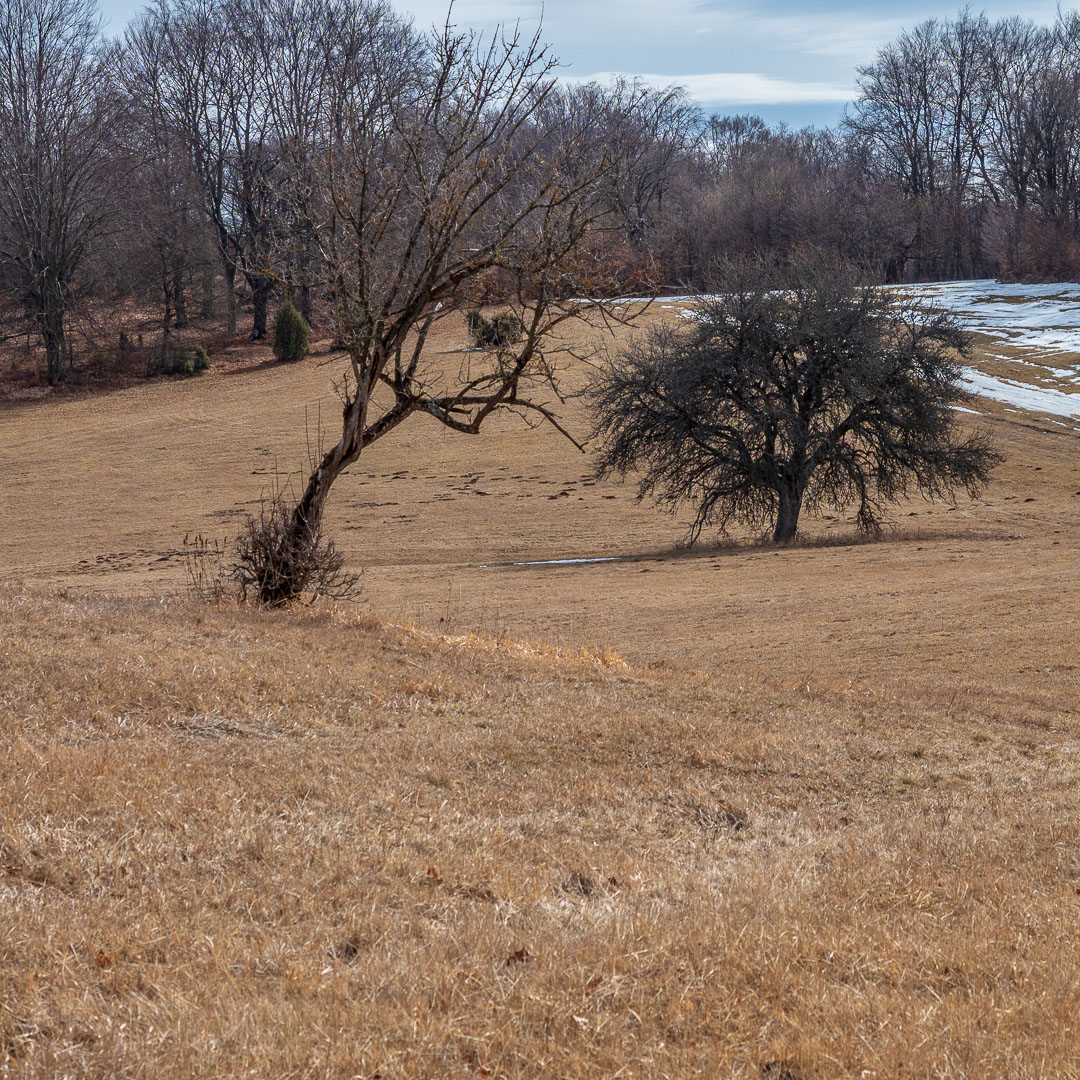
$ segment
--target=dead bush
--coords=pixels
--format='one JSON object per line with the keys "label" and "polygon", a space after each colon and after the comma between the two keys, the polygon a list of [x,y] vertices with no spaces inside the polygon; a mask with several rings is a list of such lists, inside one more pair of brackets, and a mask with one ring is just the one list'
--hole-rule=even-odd
{"label": "dead bush", "polygon": [[200,533],[185,536],[183,544],[185,568],[191,593],[200,600],[213,603],[232,602],[282,608],[302,599],[312,603],[319,598],[356,601],[360,596],[360,574],[346,569],[344,557],[318,527],[312,529],[296,525],[292,508],[294,501],[286,484],[262,499],[258,515],[248,515],[235,542],[208,538]]}
{"label": "dead bush", "polygon": [[345,568],[344,556],[337,550],[332,540],[324,537],[319,523],[314,526],[298,524],[293,511],[295,500],[287,486],[278,488],[262,501],[258,515],[249,515],[235,544],[234,559],[229,571],[231,580],[236,584],[241,602],[251,601],[267,607],[284,607],[303,597],[311,604],[320,597],[338,600],[358,600],[360,589],[360,575]]}

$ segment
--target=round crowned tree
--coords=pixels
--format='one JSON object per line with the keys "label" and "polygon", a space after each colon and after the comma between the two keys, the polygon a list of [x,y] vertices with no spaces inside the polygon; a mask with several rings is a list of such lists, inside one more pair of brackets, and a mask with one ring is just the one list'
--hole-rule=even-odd
{"label": "round crowned tree", "polygon": [[778,271],[757,266],[727,269],[715,294],[698,298],[677,325],[665,321],[624,351],[594,380],[590,395],[596,418],[599,475],[639,473],[639,497],[650,497],[674,512],[688,504],[695,512],[689,538],[691,544],[706,526],[772,526],[774,540],[785,543],[795,537],[801,512],[854,507],[861,530],[878,531],[887,507],[910,494],[951,500],[961,491],[975,498],[1000,459],[982,434],[961,432],[955,407],[967,397],[959,382],[968,339],[948,313],[919,306],[912,298],[862,283],[853,273],[813,262]]}

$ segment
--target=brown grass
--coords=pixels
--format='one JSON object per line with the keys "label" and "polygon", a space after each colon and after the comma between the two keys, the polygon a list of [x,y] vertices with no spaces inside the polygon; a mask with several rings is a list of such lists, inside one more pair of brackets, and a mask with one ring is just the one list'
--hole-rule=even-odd
{"label": "brown grass", "polygon": [[[0,466],[5,493],[0,610],[0,1076],[280,1077],[1080,1077],[1080,767],[1078,763],[1080,446],[1072,431],[985,405],[1008,461],[979,505],[904,507],[887,542],[856,543],[847,521],[811,523],[805,545],[783,551],[739,544],[688,554],[673,550],[680,526],[588,476],[588,462],[552,436],[506,422],[474,441],[420,423],[379,445],[337,492],[329,531],[365,570],[363,608],[270,615],[184,601],[179,540],[187,529],[224,533],[267,485],[274,461],[296,464],[304,453],[303,416],[334,415],[322,356],[297,367],[256,367],[78,401],[0,406]],[[556,567],[514,567],[513,562],[586,555],[623,556],[622,562]]]}
{"label": "brown grass", "polygon": [[1080,1003],[1077,723],[1073,715],[1012,716],[852,690],[737,691],[691,671],[630,669],[614,655],[585,657],[375,626],[354,615],[275,616],[171,604],[29,594],[2,601],[4,720],[0,745],[2,1055],[9,1075],[386,1076],[756,1076],[777,1061],[793,1076],[1068,1076],[1080,1069],[1073,1014]]}

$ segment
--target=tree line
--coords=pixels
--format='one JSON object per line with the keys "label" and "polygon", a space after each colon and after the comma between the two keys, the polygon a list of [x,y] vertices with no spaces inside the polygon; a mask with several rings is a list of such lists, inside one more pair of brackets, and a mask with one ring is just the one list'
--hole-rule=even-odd
{"label": "tree line", "polygon": [[[335,302],[335,283],[326,271],[327,222],[347,212],[327,194],[327,170],[367,167],[354,136],[381,141],[391,135],[386,103],[402,97],[423,113],[425,55],[452,36],[422,34],[383,0],[272,0],[255,6],[238,0],[156,0],[115,39],[104,36],[94,0],[9,0],[0,13],[0,311],[5,337],[36,336],[50,383],[62,379],[71,364],[70,320],[91,326],[93,302],[134,298],[159,310],[160,361],[194,312],[208,318],[222,302],[227,329],[237,333],[241,299],[250,313],[250,337],[264,336],[272,298],[288,295],[310,323]],[[595,287],[620,292],[706,286],[718,260],[749,253],[784,258],[803,249],[824,250],[889,282],[1001,274],[1023,277],[1064,276],[1080,269],[1080,15],[1062,13],[1051,27],[1014,17],[994,22],[966,11],[954,19],[927,21],[888,44],[858,74],[859,97],[835,129],[794,131],[747,116],[704,115],[677,85],[661,90],[627,78],[603,85],[561,85],[551,65],[533,90],[544,99],[521,125],[497,130],[494,138],[525,144],[542,129],[543,154],[589,186]],[[514,84],[486,84],[479,79],[470,107],[483,111]],[[390,219],[382,222],[380,261],[399,257]],[[478,298],[498,298],[512,283],[493,271]],[[351,130],[363,112],[364,131]]]}

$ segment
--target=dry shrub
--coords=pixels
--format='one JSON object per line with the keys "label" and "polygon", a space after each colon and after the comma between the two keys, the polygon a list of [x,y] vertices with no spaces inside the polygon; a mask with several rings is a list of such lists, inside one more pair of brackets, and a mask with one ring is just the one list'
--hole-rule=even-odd
{"label": "dry shrub", "polygon": [[313,604],[319,597],[340,601],[357,601],[360,593],[360,573],[346,569],[345,560],[331,539],[324,537],[321,526],[298,533],[293,526],[293,500],[289,486],[277,486],[271,494],[263,498],[257,515],[248,515],[231,549],[227,540],[210,539],[199,533],[184,537],[184,563],[191,594],[202,602],[221,603],[230,600],[243,605],[250,602],[269,607],[283,607],[301,599]]}
{"label": "dry shrub", "polygon": [[321,523],[298,532],[294,527],[292,498],[287,487],[277,489],[262,501],[258,515],[249,515],[235,544],[234,557],[229,573],[238,588],[240,602],[252,600],[263,606],[281,607],[305,597],[310,603],[322,597],[334,600],[354,600],[358,597],[360,574],[346,570],[344,556],[335,548],[334,541],[323,536]]}
{"label": "dry shrub", "polygon": [[185,534],[182,546],[184,567],[192,597],[204,602],[221,603],[228,599],[233,591],[229,586],[229,572],[226,562],[228,548],[226,540],[208,537],[201,533]]}

